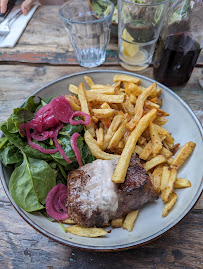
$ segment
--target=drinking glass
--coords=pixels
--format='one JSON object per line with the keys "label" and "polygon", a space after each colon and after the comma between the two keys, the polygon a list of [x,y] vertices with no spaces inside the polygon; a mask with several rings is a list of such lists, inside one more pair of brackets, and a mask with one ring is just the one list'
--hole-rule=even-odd
{"label": "drinking glass", "polygon": [[118,20],[119,56],[119,60],[122,67],[131,71],[136,71],[144,69],[148,67],[151,62],[156,43],[158,38],[169,3],[170,0],[146,0],[138,1],[134,0],[130,1],[126,0],[118,0]]}
{"label": "drinking glass", "polygon": [[158,81],[169,87],[185,85],[189,79],[196,63],[202,47],[203,45],[203,0],[197,0],[191,1],[187,0],[171,0],[169,11],[158,41],[153,61],[153,68],[154,78]]}
{"label": "drinking glass", "polygon": [[110,37],[110,29],[112,21],[112,17],[114,10],[114,6],[111,1],[107,0],[101,0],[102,6],[102,10],[99,14],[91,9],[87,1],[82,0],[68,0],[59,10],[59,14],[63,21],[64,26],[67,31],[74,50],[75,55],[80,65],[87,68],[98,66],[105,61],[106,52],[106,48],[108,44]]}

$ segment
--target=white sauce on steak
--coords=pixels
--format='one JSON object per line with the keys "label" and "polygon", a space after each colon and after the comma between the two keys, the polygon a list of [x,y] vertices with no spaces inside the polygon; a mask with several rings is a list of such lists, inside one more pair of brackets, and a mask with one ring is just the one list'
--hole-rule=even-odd
{"label": "white sauce on steak", "polygon": [[117,185],[111,181],[115,168],[116,164],[118,163],[118,159],[110,160],[103,160],[97,159],[92,163],[84,166],[80,169],[86,172],[90,178],[89,178],[80,197],[80,201],[89,204],[89,211],[90,217],[92,212],[97,210],[101,210],[103,217],[106,222],[109,220],[109,215],[117,211],[118,206],[118,202]]}

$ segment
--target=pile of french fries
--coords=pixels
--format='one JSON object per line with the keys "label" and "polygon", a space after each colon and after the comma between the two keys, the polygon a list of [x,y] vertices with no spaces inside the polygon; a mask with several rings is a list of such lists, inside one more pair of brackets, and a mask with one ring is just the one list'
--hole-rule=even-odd
{"label": "pile of french fries", "polygon": [[[177,199],[177,195],[173,190],[180,188],[191,187],[190,181],[186,179],[177,177],[177,171],[194,149],[195,143],[190,141],[178,150],[180,144],[175,144],[172,135],[163,127],[167,121],[166,117],[170,115],[161,109],[162,101],[160,97],[161,91],[155,83],[146,88],[141,85],[141,80],[138,78],[119,74],[114,76],[112,85],[106,84],[95,84],[89,76],[83,76],[89,88],[87,90],[82,82],[78,85],[69,85],[69,91],[75,95],[67,94],[66,96],[75,111],[79,110],[91,116],[91,124],[87,126],[84,138],[92,153],[97,158],[107,160],[115,158],[120,158],[112,178],[113,183],[123,183],[125,179],[132,154],[135,152],[144,163],[143,166],[150,176],[152,184],[155,190],[161,197],[165,205],[161,216],[166,217],[174,205]],[[129,213],[125,218],[112,221],[111,227],[122,227],[131,231],[132,230],[139,211],[137,210]],[[94,237],[94,232],[91,230],[96,228],[86,228],[78,226],[68,227],[68,231],[83,236]],[[105,230],[100,228],[95,236],[103,236]]]}

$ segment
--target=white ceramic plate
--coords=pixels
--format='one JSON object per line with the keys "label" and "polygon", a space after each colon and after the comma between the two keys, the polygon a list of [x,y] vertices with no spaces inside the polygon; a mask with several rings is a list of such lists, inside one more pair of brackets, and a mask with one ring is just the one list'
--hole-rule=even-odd
{"label": "white ceramic plate", "polygon": [[[178,177],[186,178],[190,180],[192,184],[191,188],[182,189],[176,190],[178,195],[178,199],[173,209],[166,218],[162,218],[161,214],[164,206],[161,199],[151,203],[146,204],[141,210],[137,220],[133,231],[129,232],[120,228],[114,229],[106,236],[102,238],[88,238],[76,236],[69,233],[64,233],[58,223],[51,222],[39,213],[28,213],[19,208],[12,199],[9,194],[8,185],[11,171],[1,164],[1,178],[4,189],[9,199],[14,207],[23,218],[32,226],[40,232],[49,237],[61,243],[72,246],[87,249],[104,251],[117,250],[121,250],[140,245],[148,242],[158,237],[173,227],[192,209],[202,192],[203,158],[203,142],[202,138],[203,134],[202,127],[191,110],[186,103],[174,93],[166,87],[158,83],[159,86],[162,90],[162,94],[163,104],[162,108],[170,114],[167,124],[165,126],[168,131],[172,133],[176,143],[184,144],[189,141],[196,142],[196,147],[192,154],[178,172]],[[115,74],[127,74],[141,78],[143,86],[148,87],[154,80],[132,73],[120,71],[103,71],[91,71],[74,74],[64,77],[49,84],[38,90],[33,94],[43,98],[55,95],[66,94],[69,83],[78,85],[80,82],[84,82],[83,75],[89,75],[97,83],[102,84],[106,83],[113,84],[112,79]]]}

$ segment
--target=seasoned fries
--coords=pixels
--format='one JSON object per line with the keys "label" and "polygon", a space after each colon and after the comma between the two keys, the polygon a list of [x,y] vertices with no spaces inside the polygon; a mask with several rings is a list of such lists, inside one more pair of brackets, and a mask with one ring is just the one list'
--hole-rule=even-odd
{"label": "seasoned fries", "polygon": [[139,211],[140,210],[135,210],[137,211],[133,211],[129,213],[128,213],[124,221],[123,225],[123,229],[126,229],[131,232],[134,226],[135,221],[137,218]]}
{"label": "seasoned fries", "polygon": [[195,147],[197,145],[191,141],[187,143],[182,147],[173,161],[171,165],[172,168],[178,169],[188,157],[191,153]]}
{"label": "seasoned fries", "polygon": [[104,236],[108,233],[107,232],[106,230],[102,228],[98,228],[94,227],[92,228],[88,228],[77,225],[72,225],[74,226],[67,227],[67,231],[75,235],[81,236],[84,237],[89,237],[94,238]]}
{"label": "seasoned fries", "polygon": [[154,120],[156,116],[156,109],[152,109],[151,111],[141,118],[136,127],[131,133],[124,148],[120,158],[117,166],[112,177],[112,181],[115,183],[123,183],[125,179],[126,173],[130,162],[131,156],[132,154],[138,139],[148,126],[150,122]]}
{"label": "seasoned fries", "polygon": [[[166,117],[170,115],[167,112],[161,109],[162,101],[160,97],[161,89],[154,83],[147,87],[143,87],[139,78],[120,74],[113,77],[113,85],[105,84],[96,84],[89,76],[83,76],[89,88],[87,90],[82,82],[79,86],[69,84],[69,91],[78,96],[78,98],[69,94],[65,96],[69,100],[75,111],[79,110],[90,115],[91,119],[90,125],[86,127],[85,136],[84,134],[85,141],[93,155],[97,158],[107,160],[119,158],[116,168],[112,177],[114,183],[124,183],[132,153],[136,153],[143,162],[143,166],[151,178],[152,185],[157,194],[159,194],[165,204],[162,214],[165,218],[174,205],[177,199],[177,194],[173,191],[176,189],[191,187],[191,182],[183,178],[177,178],[177,171],[192,152],[196,145],[191,141],[187,143],[175,154],[180,144],[175,144],[174,139],[169,131],[163,127],[167,121]],[[132,232],[139,210],[130,212],[125,218],[116,219],[111,221],[111,226],[115,228],[120,227]],[[104,229],[96,228],[86,228],[75,225],[66,229],[76,235],[92,237],[103,236],[107,233]],[[67,220],[66,223],[71,224],[73,220]]]}

